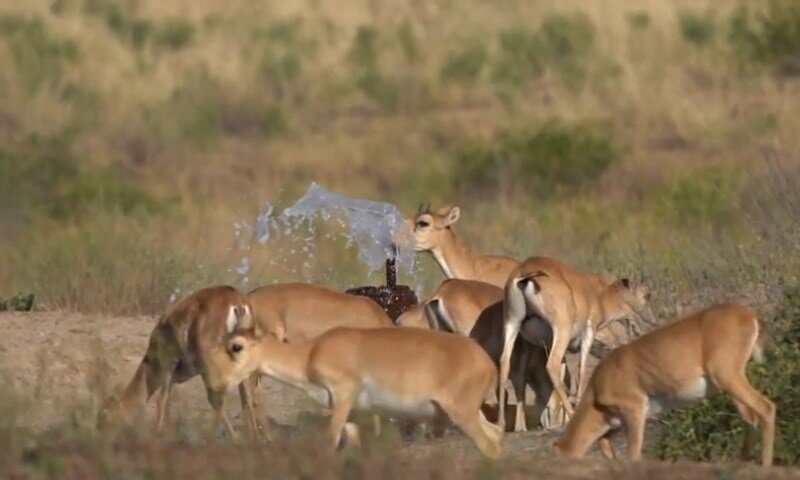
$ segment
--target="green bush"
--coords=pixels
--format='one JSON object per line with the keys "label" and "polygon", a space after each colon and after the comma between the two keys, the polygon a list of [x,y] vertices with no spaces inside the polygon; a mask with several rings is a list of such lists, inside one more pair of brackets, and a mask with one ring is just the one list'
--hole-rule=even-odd
{"label": "green bush", "polygon": [[653,198],[660,199],[660,216],[676,225],[707,224],[718,226],[728,224],[735,215],[739,192],[740,178],[738,171],[719,166],[711,166],[688,172],[677,173],[667,180],[663,186],[653,192]]}
{"label": "green bush", "polygon": [[377,70],[378,66],[379,49],[378,44],[378,32],[374,27],[362,25],[357,30],[347,53],[347,58],[354,67],[361,70],[372,71]]}
{"label": "green bush", "polygon": [[471,83],[475,81],[480,74],[487,60],[488,54],[487,49],[483,42],[477,39],[472,39],[474,40],[465,42],[459,46],[458,50],[449,53],[445,59],[441,69],[441,76],[443,80],[464,83]]}
{"label": "green bush", "polygon": [[414,65],[418,62],[420,55],[420,51],[416,34],[410,21],[407,18],[400,26],[397,32],[398,40],[405,59],[410,65]]}
{"label": "green bush", "polygon": [[715,25],[714,20],[710,12],[700,13],[684,11],[679,14],[679,26],[683,39],[687,42],[699,46],[703,46],[707,45],[713,41],[715,33]]}
{"label": "green bush", "polygon": [[179,50],[191,44],[195,36],[196,30],[193,24],[185,19],[177,18],[170,18],[160,25],[155,35],[155,42],[160,46],[173,50]]}
{"label": "green bush", "polygon": [[628,14],[626,18],[627,18],[628,23],[633,30],[644,30],[648,28],[651,23],[651,19],[648,13],[643,11],[633,12]]}
{"label": "green bush", "polygon": [[27,213],[39,213],[56,220],[71,220],[83,217],[98,210],[127,214],[141,212],[153,214],[161,210],[166,205],[151,196],[135,182],[116,171],[108,168],[84,169],[80,168],[81,163],[72,152],[68,139],[60,138],[44,138],[31,136],[0,146],[0,198],[4,204],[21,210]]}
{"label": "green bush", "polygon": [[753,8],[752,4],[743,4],[732,13],[729,19],[729,39],[735,55],[743,61],[766,65],[773,65],[792,72],[800,71],[800,3],[793,0],[769,0],[759,9]]}
{"label": "green bush", "polygon": [[547,67],[553,68],[565,81],[572,82],[583,78],[586,58],[593,49],[595,31],[590,19],[584,13],[576,12],[572,14],[551,14],[546,17],[537,31],[533,31],[523,26],[516,26],[499,33],[498,50],[492,71],[492,79],[498,83],[518,86],[538,76]]}
{"label": "green bush", "polygon": [[619,158],[619,154],[609,133],[586,125],[565,125],[554,121],[525,130],[502,133],[495,142],[474,144],[461,150],[453,164],[452,174],[461,189],[500,189],[506,186],[515,186],[536,197],[545,197],[564,191],[575,191],[597,179],[607,168]]}
{"label": "green bush", "polygon": [[[759,364],[751,363],[748,369],[748,376],[755,387],[777,404],[776,464],[796,464],[800,458],[800,291],[796,286],[785,290],[782,307],[771,321],[762,323],[762,335],[768,335],[769,339],[765,353],[765,361]],[[662,418],[658,437],[652,447],[658,458],[706,461],[731,461],[739,458],[744,432],[744,424],[727,395],[716,395],[699,404],[681,411],[673,411]]]}
{"label": "green bush", "polygon": [[0,37],[6,42],[12,54],[16,70],[20,77],[20,82],[30,94],[36,94],[43,86],[56,86],[61,82],[68,66],[75,64],[79,59],[79,50],[77,45],[73,40],[59,38],[53,35],[38,16],[28,17],[17,14],[6,13],[0,15]]}

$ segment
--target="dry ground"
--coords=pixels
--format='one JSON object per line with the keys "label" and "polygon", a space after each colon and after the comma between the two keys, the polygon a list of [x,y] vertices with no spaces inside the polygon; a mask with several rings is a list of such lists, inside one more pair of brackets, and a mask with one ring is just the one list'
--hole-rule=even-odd
{"label": "dry ground", "polygon": [[[0,359],[3,371],[11,374],[19,394],[31,399],[29,421],[39,431],[68,416],[77,404],[95,405],[104,389],[117,392],[133,373],[145,347],[154,321],[153,317],[117,317],[63,313],[37,313],[0,313]],[[800,472],[783,469],[762,469],[745,465],[713,465],[705,464],[648,462],[638,465],[614,464],[594,458],[579,462],[555,462],[547,458],[547,450],[555,434],[540,432],[507,435],[505,446],[507,460],[502,467],[502,477],[528,477],[533,469],[547,477],[557,473],[564,478],[739,478],[800,478]],[[416,443],[398,452],[400,462],[417,462],[432,458],[446,458],[466,474],[479,474],[485,466],[467,439],[457,432],[451,432],[443,439]],[[316,411],[316,406],[301,394],[280,384],[266,380],[261,391],[270,414],[277,422],[285,425],[284,432],[291,432],[300,412]],[[200,379],[196,378],[175,389],[173,408],[181,415],[199,422],[210,421],[210,413]],[[207,461],[227,456],[213,453],[223,445],[209,445],[196,447],[180,447],[173,455],[200,458]],[[228,409],[238,424],[238,400],[231,395]],[[146,414],[152,416],[153,407],[151,403]],[[151,457],[143,453],[142,462]]]}

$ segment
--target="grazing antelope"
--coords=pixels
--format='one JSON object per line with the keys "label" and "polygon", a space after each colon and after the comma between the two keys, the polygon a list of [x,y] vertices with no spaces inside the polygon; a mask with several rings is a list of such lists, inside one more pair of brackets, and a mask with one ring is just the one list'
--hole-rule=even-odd
{"label": "grazing antelope", "polygon": [[259,334],[257,324],[255,329],[232,333],[227,349],[234,366],[228,371],[228,382],[235,382],[246,378],[254,372],[270,376],[303,390],[322,404],[331,407],[330,439],[333,449],[338,446],[352,409],[380,410],[413,418],[432,417],[443,411],[475,444],[487,456],[495,458],[501,456],[503,431],[485,419],[480,409],[486,394],[492,391],[497,380],[496,369],[486,354],[477,344],[465,337],[412,328],[397,328],[357,329],[341,327],[330,330],[309,341],[286,345],[269,333]]}
{"label": "grazing antelope", "polygon": [[[376,328],[393,326],[392,322],[384,310],[374,301],[366,297],[338,292],[322,286],[303,283],[286,283],[259,287],[247,294],[247,300],[252,307],[254,320],[262,330],[272,333],[282,342],[293,343],[303,342],[316,337],[333,328],[343,326],[354,328]],[[374,420],[375,433],[380,434],[380,419],[376,416]],[[223,366],[228,359],[221,359]],[[270,436],[270,432],[265,430],[265,435]]]}
{"label": "grazing antelope", "polygon": [[[585,368],[595,332],[622,318],[642,318],[638,311],[645,307],[649,296],[649,290],[643,286],[634,287],[628,279],[615,280],[608,275],[594,275],[578,273],[564,263],[545,257],[531,257],[522,263],[511,273],[505,288],[504,313],[504,344],[500,367],[500,378],[507,378],[512,349],[523,323],[528,323],[525,328],[529,333],[526,339],[535,339],[548,350],[547,371],[558,399],[568,416],[572,415],[573,410],[560,377],[561,364],[567,350],[580,351],[577,396],[581,397],[586,383]],[[501,383],[498,388],[499,394],[500,421],[504,421],[504,389]]]}
{"label": "grazing antelope", "polygon": [[[200,374],[206,387],[208,401],[216,411],[215,430],[221,420],[231,436],[236,436],[224,409],[224,392],[228,386],[222,385],[215,362],[208,362],[218,352],[226,352],[225,336],[232,325],[248,325],[252,324],[251,309],[244,295],[231,286],[215,286],[199,290],[171,306],[159,320],[150,337],[147,350],[132,378],[119,399],[113,397],[108,399],[98,414],[98,427],[102,428],[112,422],[121,420],[130,422],[138,409],[145,405],[155,392],[159,390],[155,430],[160,430],[166,417],[170,392],[173,384],[184,382]],[[254,435],[259,431],[253,412],[252,389],[254,385],[255,375],[249,382],[238,382],[246,425]]]}
{"label": "grazing antelope", "polygon": [[752,445],[756,426],[762,429],[762,464],[768,466],[772,464],[776,408],[774,404],[750,384],[745,373],[747,363],[751,358],[760,359],[758,320],[750,309],[741,305],[728,304],[711,307],[660,327],[611,352],[594,370],[586,392],[562,436],[554,443],[553,450],[557,454],[573,458],[583,456],[594,441],[600,439],[602,452],[610,458],[614,455],[607,437],[612,431],[624,425],[628,436],[628,459],[640,460],[646,419],[673,407],[699,400],[715,389],[727,392],[747,425],[747,432],[742,453],[746,457]]}
{"label": "grazing antelope", "polygon": [[406,220],[408,229],[413,233],[414,250],[419,251],[429,251],[443,271],[447,278],[455,278],[482,281],[502,288],[505,284],[511,271],[520,263],[516,260],[503,256],[477,254],[473,252],[458,239],[452,230],[452,226],[460,217],[460,207],[443,207],[431,212],[429,204],[427,208],[420,207],[414,217]]}

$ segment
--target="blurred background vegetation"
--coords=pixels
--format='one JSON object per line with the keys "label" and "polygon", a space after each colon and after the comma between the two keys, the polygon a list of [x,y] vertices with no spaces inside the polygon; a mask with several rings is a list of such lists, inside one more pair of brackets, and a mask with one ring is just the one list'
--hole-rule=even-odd
{"label": "blurred background vegetation", "polygon": [[[39,308],[116,313],[153,313],[164,307],[175,288],[241,280],[232,268],[241,258],[233,223],[253,220],[266,203],[285,204],[301,196],[312,180],[342,194],[391,202],[410,215],[420,202],[458,204],[464,212],[455,232],[477,250],[523,258],[535,253],[558,256],[585,270],[634,275],[652,286],[659,314],[665,319],[713,301],[746,300],[768,319],[779,313],[787,286],[797,285],[800,259],[800,3],[793,0],[662,0],[589,2],[574,0],[286,1],[206,0],[0,0],[0,299],[24,290],[36,293]],[[303,278],[343,288],[375,281],[342,242],[319,242],[313,263],[301,272],[270,267],[279,250],[253,251],[250,285]],[[430,288],[442,277],[430,260],[421,260],[423,283]]]}

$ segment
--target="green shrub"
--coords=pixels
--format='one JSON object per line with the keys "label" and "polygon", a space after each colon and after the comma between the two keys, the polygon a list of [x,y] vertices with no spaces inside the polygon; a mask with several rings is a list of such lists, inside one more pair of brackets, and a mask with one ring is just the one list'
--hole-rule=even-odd
{"label": "green shrub", "polygon": [[637,12],[628,13],[627,18],[628,23],[633,30],[644,30],[648,28],[651,23],[651,19],[649,13],[642,11]]}
{"label": "green shrub", "polygon": [[[769,339],[765,353],[765,361],[759,364],[751,363],[748,369],[748,376],[755,387],[777,404],[776,464],[796,464],[800,458],[800,290],[793,286],[785,291],[782,305],[774,319],[762,323],[762,335],[768,335]],[[704,461],[729,461],[738,459],[743,439],[744,424],[726,395],[716,395],[697,405],[684,410],[671,412],[662,418],[659,436],[652,447],[656,455],[664,459],[678,459]]]}
{"label": "green shrub", "polygon": [[475,81],[481,72],[488,56],[487,49],[483,42],[477,39],[472,40],[461,44],[458,49],[447,54],[441,69],[441,76],[443,80],[465,83],[471,83]]}
{"label": "green shrub", "polygon": [[572,82],[582,79],[585,73],[585,63],[593,47],[595,32],[590,19],[583,13],[578,12],[571,14],[551,14],[546,17],[537,31],[532,31],[523,26],[516,26],[500,33],[498,40],[498,51],[492,70],[492,78],[495,82],[518,86],[538,76],[546,68],[553,68],[565,81]]}
{"label": "green shrub", "polygon": [[516,26],[500,32],[498,39],[498,50],[492,69],[492,78],[495,82],[508,84],[512,86],[519,86],[541,74],[543,70],[543,60],[540,53],[537,33],[521,26]]}
{"label": "green shrub", "polygon": [[607,168],[620,157],[611,136],[603,130],[584,125],[569,126],[554,121],[525,130],[502,133],[497,141],[489,143],[476,143],[460,151],[452,172],[456,182],[462,189],[499,189],[506,185],[515,186],[536,197],[545,197],[564,191],[575,191],[597,179]]}
{"label": "green shrub", "polygon": [[660,189],[653,192],[653,198],[660,199],[660,216],[676,225],[707,224],[718,226],[727,224],[735,214],[740,182],[740,177],[737,171],[718,166],[712,166],[688,172],[674,174]]}
{"label": "green shrub", "polygon": [[289,131],[288,122],[284,111],[278,106],[273,105],[266,108],[263,113],[261,120],[261,131],[264,136],[268,138],[279,136]]}
{"label": "green shrub", "polygon": [[715,34],[715,24],[712,15],[708,12],[702,14],[694,12],[685,11],[680,13],[679,18],[679,26],[683,39],[687,42],[699,46],[704,46],[712,42]]}
{"label": "green shrub", "polygon": [[119,4],[109,4],[104,14],[106,23],[109,29],[124,43],[136,50],[142,50],[145,46],[153,30],[153,26],[150,21],[134,17],[123,10]]}
{"label": "green shrub", "polygon": [[417,38],[412,25],[410,21],[407,18],[401,25],[398,30],[397,33],[398,40],[405,59],[411,65],[415,65],[418,61],[420,56],[420,52]]}
{"label": "green shrub", "polygon": [[170,18],[160,25],[155,35],[155,42],[160,46],[173,50],[179,50],[191,44],[195,36],[196,30],[193,24],[185,19],[177,18]]}
{"label": "green shrub", "polygon": [[769,0],[759,9],[753,8],[752,4],[743,4],[731,13],[729,20],[729,40],[735,55],[744,62],[751,62],[764,65],[773,65],[792,72],[800,71],[800,61],[797,56],[800,51],[800,3],[793,0]]}
{"label": "green shrub", "polygon": [[378,32],[374,27],[362,25],[357,30],[347,53],[347,58],[354,67],[361,70],[370,71],[377,70],[378,66],[379,49],[378,44]]}
{"label": "green shrub", "polygon": [[69,39],[62,39],[55,36],[48,30],[39,16],[28,17],[17,14],[7,13],[0,15],[0,37],[6,42],[12,54],[16,70],[20,77],[20,82],[30,94],[35,94],[44,86],[56,86],[61,82],[69,66],[79,62],[79,50],[77,44]]}
{"label": "green shrub", "polygon": [[0,147],[0,198],[4,204],[31,213],[39,213],[56,220],[70,220],[80,218],[98,210],[128,214],[136,212],[153,213],[161,211],[165,204],[151,196],[135,182],[109,168],[81,169],[81,163],[72,152],[68,139],[60,138],[51,139],[31,136]]}

